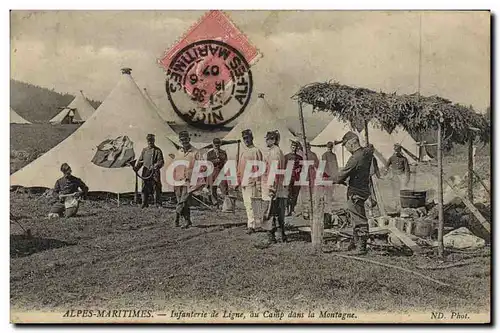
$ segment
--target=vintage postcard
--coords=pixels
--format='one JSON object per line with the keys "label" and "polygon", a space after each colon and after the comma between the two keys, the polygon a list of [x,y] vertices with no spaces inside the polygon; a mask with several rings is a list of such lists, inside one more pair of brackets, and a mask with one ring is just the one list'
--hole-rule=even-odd
{"label": "vintage postcard", "polygon": [[491,98],[490,93],[491,15],[489,11],[63,11],[12,11],[10,15],[10,318],[13,323],[491,323]]}

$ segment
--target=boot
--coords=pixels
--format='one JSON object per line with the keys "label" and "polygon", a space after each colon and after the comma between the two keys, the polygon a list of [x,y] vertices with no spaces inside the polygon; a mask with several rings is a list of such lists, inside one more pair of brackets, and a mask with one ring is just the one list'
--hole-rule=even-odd
{"label": "boot", "polygon": [[250,235],[251,234],[255,233],[256,232],[254,228],[248,228],[246,232],[246,234]]}
{"label": "boot", "polygon": [[324,228],[327,229],[331,228],[332,226],[332,218],[331,214],[327,213],[324,213]]}
{"label": "boot", "polygon": [[353,237],[350,242],[349,247],[348,245],[347,251],[351,251],[352,252],[356,250],[359,242],[359,238],[358,231],[357,229],[353,229]]}
{"label": "boot", "polygon": [[175,227],[180,227],[180,214],[178,213],[176,213],[175,222]]}
{"label": "boot", "polygon": [[287,238],[284,228],[281,228],[281,241],[282,243],[286,243],[288,241]]}
{"label": "boot", "polygon": [[363,255],[367,254],[367,239],[368,237],[364,235],[363,235],[359,237],[359,241],[357,245],[357,249],[356,254],[359,255]]}
{"label": "boot", "polygon": [[190,214],[188,214],[184,217],[185,221],[185,225],[181,228],[186,229],[190,228],[192,225],[192,223],[190,218]]}
{"label": "boot", "polygon": [[148,195],[144,193],[141,193],[141,200],[142,198],[141,208],[147,208],[148,206]]}
{"label": "boot", "polygon": [[275,244],[277,241],[275,235],[275,231],[274,229],[270,231],[268,231],[268,242],[271,244]]}

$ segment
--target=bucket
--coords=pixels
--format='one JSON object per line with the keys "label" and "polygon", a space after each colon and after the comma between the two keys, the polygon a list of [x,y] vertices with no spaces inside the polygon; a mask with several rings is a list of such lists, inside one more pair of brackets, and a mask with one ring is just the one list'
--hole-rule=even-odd
{"label": "bucket", "polygon": [[422,219],[420,219],[415,221],[415,226],[413,232],[414,235],[420,237],[430,237],[432,233],[433,229],[433,224],[432,220]]}
{"label": "bucket", "polygon": [[404,208],[417,208],[425,206],[426,202],[426,191],[400,190],[400,197],[401,207]]}
{"label": "bucket", "polygon": [[224,199],[222,207],[222,212],[235,212],[235,207],[236,197],[231,196],[227,195],[229,196],[225,196]]}

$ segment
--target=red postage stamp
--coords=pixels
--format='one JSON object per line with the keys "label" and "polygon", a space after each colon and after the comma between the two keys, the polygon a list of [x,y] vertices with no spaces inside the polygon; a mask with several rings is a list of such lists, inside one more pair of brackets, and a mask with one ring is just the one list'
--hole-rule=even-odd
{"label": "red postage stamp", "polygon": [[175,112],[184,120],[197,127],[208,127],[224,125],[236,118],[245,110],[251,96],[253,84],[250,68],[261,56],[257,48],[252,45],[244,34],[240,31],[236,27],[222,11],[210,11],[197,22],[186,34],[182,39],[169,50],[159,62],[167,73],[166,92],[169,100]]}
{"label": "red postage stamp", "polygon": [[236,27],[222,11],[212,10],[207,13],[195,24],[191,28],[182,38],[167,51],[159,63],[167,70],[172,60],[179,51],[188,45],[201,40],[216,40],[221,41],[233,47],[241,52],[249,64],[252,65],[261,57],[259,50],[251,44],[247,37]]}

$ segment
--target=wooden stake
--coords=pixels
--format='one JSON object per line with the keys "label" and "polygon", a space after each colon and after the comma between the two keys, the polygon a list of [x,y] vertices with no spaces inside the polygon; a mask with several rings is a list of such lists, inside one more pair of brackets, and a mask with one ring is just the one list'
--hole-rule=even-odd
{"label": "wooden stake", "polygon": [[468,142],[468,200],[472,203],[474,202],[473,199],[474,170],[473,159],[473,140],[472,131],[469,131],[470,135]]}
{"label": "wooden stake", "polygon": [[342,146],[342,167],[345,166],[344,153],[344,146]]}
{"label": "wooden stake", "polygon": [[134,200],[134,204],[138,205],[138,178],[137,174],[134,173],[135,177],[135,183]]}
{"label": "wooden stake", "polygon": [[443,159],[442,152],[442,129],[441,118],[438,122],[438,136],[437,140],[438,146],[437,152],[438,166],[438,211],[439,215],[438,234],[438,253],[439,257],[444,257],[444,245],[443,240],[444,222],[443,199],[443,164],[442,157]]}
{"label": "wooden stake", "polygon": [[238,141],[237,146],[237,158],[236,156],[237,162],[237,168],[239,164],[240,150],[240,141]]}
{"label": "wooden stake", "polygon": [[119,208],[120,205],[120,193],[118,193],[117,196],[117,204]]}
{"label": "wooden stake", "polygon": [[460,192],[454,185],[447,181],[447,184],[462,201],[465,205],[477,219],[482,226],[482,227],[488,231],[488,233],[491,233],[491,228],[490,223],[486,220],[475,206],[467,198],[463,196]]}
{"label": "wooden stake", "polygon": [[370,141],[369,143],[368,125],[368,121],[365,120],[364,123],[364,127],[365,135],[366,145],[369,145]]}
{"label": "wooden stake", "polygon": [[[310,209],[310,213],[309,215],[312,220],[312,229],[311,238],[313,247],[317,249],[321,248],[323,235],[322,230],[322,221],[318,220],[318,218],[315,218],[313,206],[313,199],[312,186],[311,179],[309,179],[308,184]],[[307,145],[305,127],[302,105],[300,101],[298,104],[299,108],[299,117],[301,126],[303,147],[305,156],[305,160],[309,160]],[[307,170],[308,176],[309,174],[309,170]]]}
{"label": "wooden stake", "polygon": [[491,195],[489,187],[484,183],[484,182],[478,174],[473,170],[472,171],[473,174],[481,184],[486,191],[487,191],[488,195],[492,196]]}

